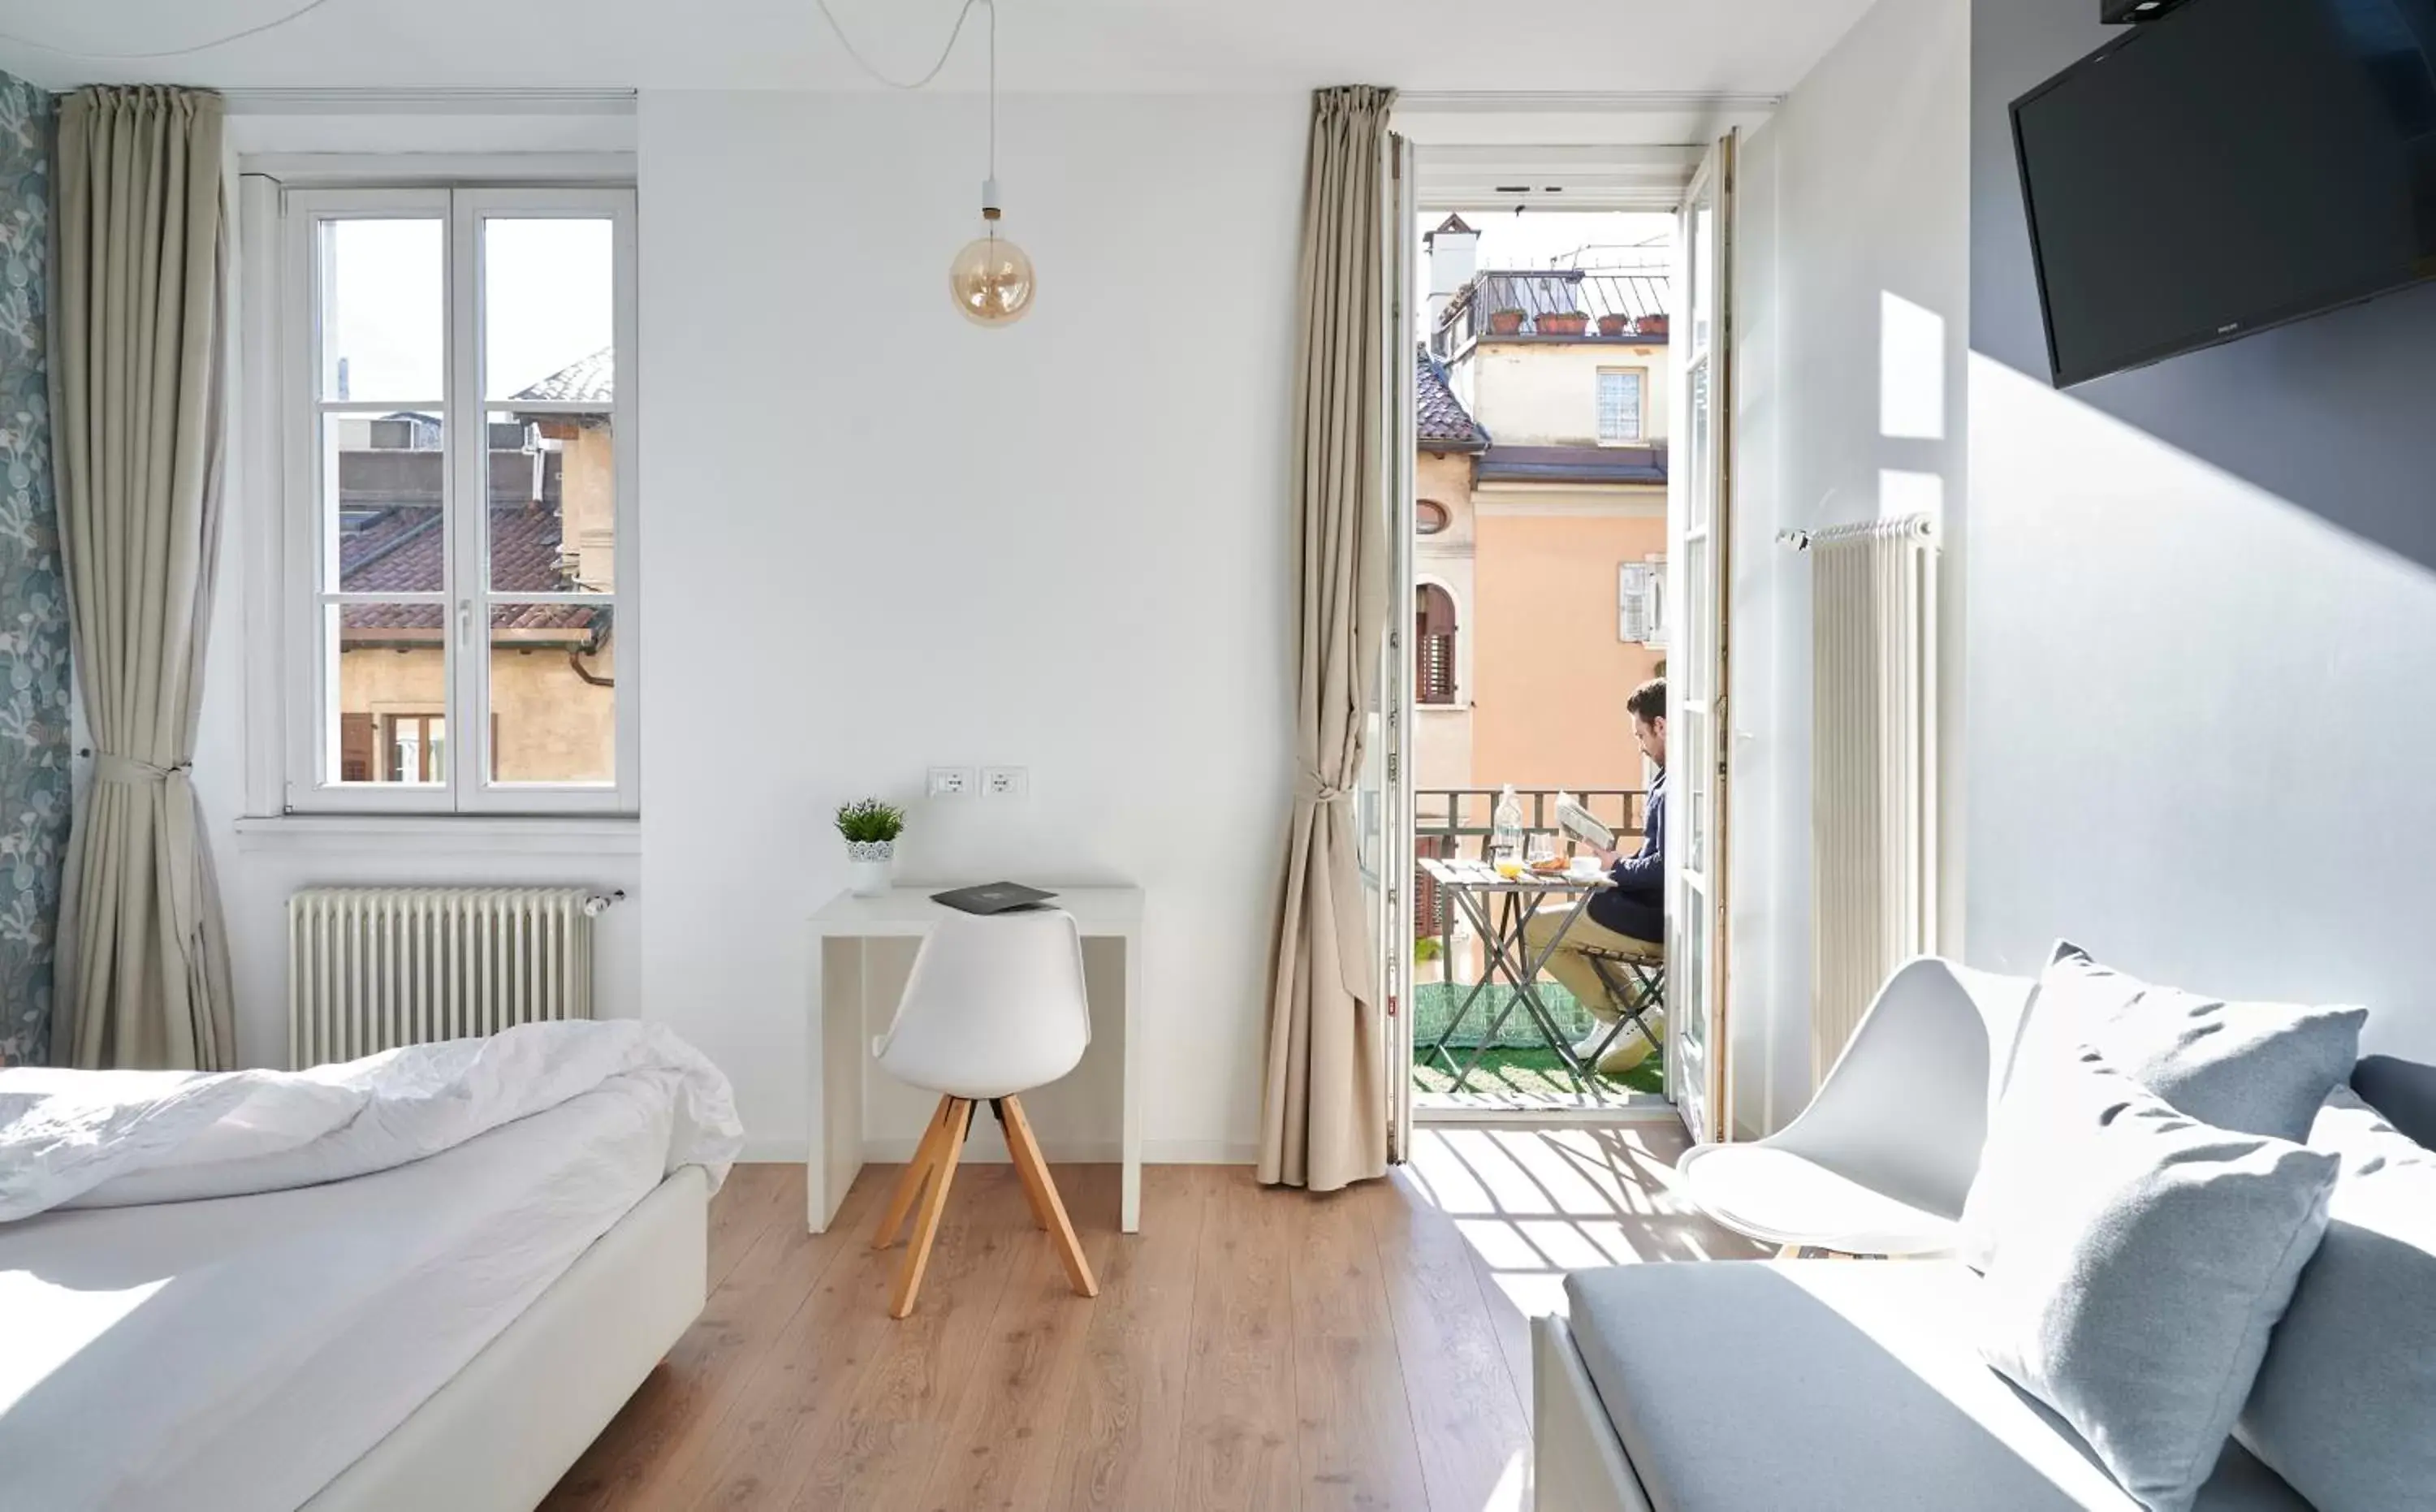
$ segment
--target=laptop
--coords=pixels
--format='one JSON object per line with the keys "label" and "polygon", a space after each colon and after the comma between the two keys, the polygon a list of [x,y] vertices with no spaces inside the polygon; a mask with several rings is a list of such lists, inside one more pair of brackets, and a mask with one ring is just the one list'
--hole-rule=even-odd
{"label": "laptop", "polygon": [[951,890],[932,895],[932,901],[971,914],[991,915],[1038,908],[1056,897],[1056,894],[1007,881],[1000,881]]}

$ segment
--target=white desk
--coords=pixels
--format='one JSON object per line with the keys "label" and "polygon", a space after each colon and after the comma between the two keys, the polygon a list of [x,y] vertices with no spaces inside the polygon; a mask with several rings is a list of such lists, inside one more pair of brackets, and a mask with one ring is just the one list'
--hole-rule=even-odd
{"label": "white desk", "polygon": [[[870,899],[843,893],[810,917],[814,957],[809,990],[811,1140],[807,1162],[808,1227],[814,1232],[826,1231],[865,1158],[865,1078],[871,1067],[871,1035],[884,1027],[896,1003],[870,1001],[862,946],[873,940],[919,939],[949,911],[929,899],[939,887],[900,887]],[[1140,1162],[1142,892],[1136,887],[1059,888],[1053,905],[1072,913],[1088,947],[1094,940],[1117,941],[1122,948],[1121,1228],[1129,1233],[1139,1229]]]}

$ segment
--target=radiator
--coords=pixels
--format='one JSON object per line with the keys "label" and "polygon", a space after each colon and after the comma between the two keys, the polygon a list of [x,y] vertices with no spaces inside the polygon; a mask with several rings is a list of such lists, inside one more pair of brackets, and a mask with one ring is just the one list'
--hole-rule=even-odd
{"label": "radiator", "polygon": [[289,1063],[292,1069],[354,1059],[393,1047],[483,1034],[532,1021],[592,1017],[592,916],[607,904],[585,889],[564,887],[328,888],[300,890],[289,898]]}
{"label": "radiator", "polygon": [[1937,937],[1936,541],[1929,516],[1913,515],[1815,532],[1806,538],[1814,565],[1813,895],[1815,905],[1812,1049],[1814,1085],[1824,1079],[1883,981],[1903,961],[1932,950]]}

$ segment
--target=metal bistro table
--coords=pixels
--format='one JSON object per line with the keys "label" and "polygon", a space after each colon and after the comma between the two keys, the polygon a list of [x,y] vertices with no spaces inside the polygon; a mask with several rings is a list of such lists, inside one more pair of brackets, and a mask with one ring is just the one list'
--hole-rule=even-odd
{"label": "metal bistro table", "polygon": [[[1537,991],[1536,980],[1596,895],[1614,885],[1608,875],[1586,878],[1570,873],[1541,874],[1526,870],[1515,878],[1501,877],[1490,863],[1480,860],[1423,858],[1419,864],[1453,898],[1483,941],[1487,955],[1482,977],[1459,1005],[1428,1052],[1455,1075],[1450,1091],[1459,1093],[1519,1004],[1526,1011],[1579,1090],[1596,1096],[1595,1064],[1628,1026],[1646,1031],[1636,1013],[1621,1016],[1587,1060],[1578,1055]],[[1448,1043],[1501,973],[1514,986],[1514,996],[1496,1016],[1470,1057],[1458,1066]],[[1525,938],[1525,928],[1550,899],[1569,898],[1565,915],[1546,947],[1534,956]]]}

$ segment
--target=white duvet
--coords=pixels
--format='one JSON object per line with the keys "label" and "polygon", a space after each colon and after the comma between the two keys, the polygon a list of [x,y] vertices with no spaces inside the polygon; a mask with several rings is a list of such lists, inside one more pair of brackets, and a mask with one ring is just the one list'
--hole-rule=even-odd
{"label": "white duvet", "polygon": [[673,1114],[667,1170],[696,1163],[722,1181],[742,1142],[727,1080],[711,1063],[662,1024],[618,1020],[527,1024],[489,1037],[403,1048],[357,1061],[295,1072],[257,1070],[222,1073],[0,1069],[0,1224],[62,1207],[113,1207],[276,1191],[383,1172],[440,1153],[512,1121],[558,1106],[616,1078],[635,1078],[665,1089]]}

